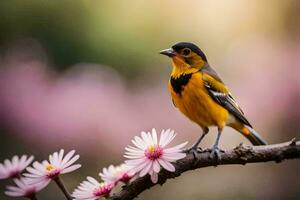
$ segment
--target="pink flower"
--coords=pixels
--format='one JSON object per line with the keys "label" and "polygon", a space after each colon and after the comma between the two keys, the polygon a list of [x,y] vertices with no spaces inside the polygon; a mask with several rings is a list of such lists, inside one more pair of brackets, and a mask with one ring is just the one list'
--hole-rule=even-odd
{"label": "pink flower", "polygon": [[118,166],[115,166],[111,165],[107,168],[103,168],[103,170],[99,175],[102,179],[104,181],[108,183],[111,183],[115,185],[120,181],[126,183],[130,181],[134,174],[133,174],[129,172],[129,168],[127,165],[123,164],[122,164]]}
{"label": "pink flower", "polygon": [[31,180],[28,178],[23,178],[25,177],[18,179],[14,179],[14,184],[15,182],[16,186],[7,186],[7,191],[6,189],[5,193],[7,196],[18,197],[29,197],[29,198],[33,196],[38,192],[47,186],[47,184],[46,182],[42,182],[33,184],[29,184],[31,183]]}
{"label": "pink flower", "polygon": [[38,182],[42,182],[46,181],[48,183],[53,179],[54,179],[61,174],[63,174],[71,172],[81,167],[81,165],[79,164],[74,164],[79,158],[81,156],[77,155],[74,156],[75,152],[75,150],[70,151],[69,153],[64,156],[64,151],[62,148],[59,153],[57,152],[56,152],[49,156],[49,163],[46,159],[40,163],[41,162],[35,162],[33,163],[33,167],[27,167],[26,170],[30,173],[25,173],[24,176],[32,178],[32,179],[34,183]]}
{"label": "pink flower", "polygon": [[3,164],[0,163],[0,179],[13,178],[14,178],[18,177],[27,166],[33,161],[34,157],[32,156],[31,155],[28,159],[27,155],[23,155],[19,158],[16,154],[12,159],[11,161],[7,159],[5,159]]}
{"label": "pink flower", "polygon": [[95,200],[100,198],[101,197],[107,197],[113,188],[114,185],[109,183],[105,183],[105,182],[100,183],[95,179],[91,177],[87,177],[87,181],[83,181],[74,191],[71,196],[75,199],[73,200]]}
{"label": "pink flower", "polygon": [[124,162],[130,167],[130,172],[135,173],[139,173],[139,176],[142,177],[149,174],[153,183],[156,183],[158,180],[158,174],[161,168],[161,166],[165,169],[169,171],[174,172],[176,168],[170,163],[183,158],[187,155],[182,152],[182,148],[188,143],[186,142],[171,148],[166,148],[167,145],[174,139],[176,135],[173,130],[168,129],[167,131],[162,130],[159,141],[158,142],[156,130],[152,128],[152,133],[148,132],[149,133],[142,132],[141,137],[137,136],[131,141],[136,147],[129,146],[125,148],[126,150],[124,157],[131,159]]}

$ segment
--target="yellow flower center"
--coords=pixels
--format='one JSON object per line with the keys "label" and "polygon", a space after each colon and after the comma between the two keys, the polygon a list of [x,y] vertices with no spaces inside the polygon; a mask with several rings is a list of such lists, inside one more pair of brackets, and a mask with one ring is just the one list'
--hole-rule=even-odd
{"label": "yellow flower center", "polygon": [[54,178],[60,174],[60,169],[58,169],[54,166],[50,164],[49,163],[46,167],[46,176],[53,179]]}
{"label": "yellow flower center", "polygon": [[49,172],[53,170],[55,168],[50,164],[46,166],[46,170]]}
{"label": "yellow flower center", "polygon": [[151,145],[148,149],[149,153],[154,153],[156,149],[154,145]]}
{"label": "yellow flower center", "polygon": [[153,145],[149,146],[144,152],[144,154],[148,159],[152,160],[155,160],[159,158],[163,155],[163,149],[158,145]]}

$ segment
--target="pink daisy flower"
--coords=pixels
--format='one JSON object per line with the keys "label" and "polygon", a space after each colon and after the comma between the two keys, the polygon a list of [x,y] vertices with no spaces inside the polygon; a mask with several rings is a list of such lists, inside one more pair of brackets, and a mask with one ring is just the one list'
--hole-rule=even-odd
{"label": "pink daisy flower", "polygon": [[103,170],[99,175],[102,179],[104,181],[108,183],[111,183],[115,185],[119,182],[121,181],[122,182],[127,183],[130,181],[134,174],[133,174],[129,172],[129,168],[127,165],[123,164],[122,164],[118,166],[115,166],[111,165],[107,168],[103,168]]}
{"label": "pink daisy flower", "polygon": [[109,183],[105,183],[105,182],[100,183],[95,179],[91,177],[87,177],[87,180],[82,182],[74,191],[71,196],[75,199],[73,200],[95,200],[100,198],[101,197],[105,197],[109,196],[110,193],[113,188],[114,185]]}
{"label": "pink daisy flower", "polygon": [[27,167],[26,170],[30,173],[26,173],[23,175],[32,179],[34,183],[38,182],[42,182],[46,181],[48,184],[53,178],[53,180],[57,178],[60,174],[63,174],[71,172],[81,167],[81,165],[79,164],[74,164],[79,158],[81,156],[77,155],[74,156],[75,152],[75,150],[73,150],[68,153],[64,156],[64,151],[62,148],[59,153],[57,152],[56,152],[49,156],[49,161],[46,160],[41,162],[35,162],[33,163],[33,167]]}
{"label": "pink daisy flower", "polygon": [[31,180],[29,178],[25,178],[23,177],[19,179],[14,179],[14,184],[15,182],[16,186],[9,186],[5,187],[8,189],[4,192],[7,196],[16,197],[26,197],[34,199],[35,194],[47,186],[47,184],[46,182],[42,182],[33,184],[30,184]]}
{"label": "pink daisy flower", "polygon": [[149,174],[153,183],[156,183],[158,180],[158,174],[161,168],[161,166],[165,169],[169,171],[174,172],[175,168],[171,162],[174,162],[185,157],[187,155],[182,152],[182,148],[188,143],[186,142],[171,148],[166,148],[167,145],[174,139],[176,135],[174,131],[169,129],[167,130],[162,130],[159,140],[155,129],[152,129],[152,133],[148,132],[149,133],[142,132],[141,137],[137,136],[132,141],[135,147],[131,146],[125,147],[126,151],[124,157],[130,159],[125,161],[125,164],[129,166],[131,173],[139,173],[139,176],[142,177]]}
{"label": "pink daisy flower", "polygon": [[12,160],[5,159],[3,165],[1,162],[0,165],[0,179],[13,178],[19,177],[20,175],[27,166],[33,161],[34,157],[32,156],[28,157],[27,155],[23,155],[19,158],[16,154],[15,156],[13,156]]}

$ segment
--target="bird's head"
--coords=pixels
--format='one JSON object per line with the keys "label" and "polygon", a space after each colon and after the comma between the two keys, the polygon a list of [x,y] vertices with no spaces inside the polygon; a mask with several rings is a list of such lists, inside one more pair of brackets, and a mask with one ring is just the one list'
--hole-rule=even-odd
{"label": "bird's head", "polygon": [[205,55],[199,47],[192,43],[186,42],[179,42],[172,46],[171,48],[160,51],[160,54],[165,55],[173,59],[173,63],[176,67],[181,66],[185,66],[185,68],[192,68],[201,69],[207,62],[206,56]]}

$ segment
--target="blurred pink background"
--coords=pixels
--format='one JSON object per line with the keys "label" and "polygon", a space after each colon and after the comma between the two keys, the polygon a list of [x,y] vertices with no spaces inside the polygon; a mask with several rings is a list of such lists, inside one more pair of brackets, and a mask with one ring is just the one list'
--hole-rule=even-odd
{"label": "blurred pink background", "polygon": [[[60,23],[50,17],[43,21],[36,17],[43,14],[39,12],[30,15],[29,22],[36,20],[38,25],[28,25],[33,31],[26,32],[27,28],[16,28],[18,20],[23,20],[23,9],[41,11],[48,8],[53,11],[61,6],[53,3],[45,5],[31,1],[30,8],[15,2],[18,10],[14,10],[12,5],[3,2],[3,12],[14,12],[19,15],[1,23],[4,28],[8,22],[13,27],[1,35],[0,80],[1,160],[14,154],[33,153],[39,158],[44,158],[49,153],[60,148],[75,149],[82,157],[83,168],[76,174],[67,178],[70,188],[74,187],[88,175],[96,175],[105,165],[122,163],[124,147],[130,143],[132,137],[152,128],[162,129],[171,128],[177,132],[176,142],[188,140],[191,145],[201,133],[201,129],[184,117],[173,105],[166,86],[171,68],[170,60],[158,54],[159,50],[167,48],[177,41],[192,41],[199,45],[206,54],[210,63],[220,74],[243,109],[246,115],[255,128],[270,144],[288,141],[295,137],[299,137],[300,119],[300,109],[298,103],[300,99],[300,28],[298,9],[300,5],[298,1],[275,1],[271,4],[257,0],[250,3],[246,1],[222,1],[218,4],[207,1],[193,1],[194,7],[185,2],[142,2],[136,1],[130,7],[123,2],[108,1],[102,2],[80,1],[71,6],[74,13],[87,12],[86,16],[74,16],[77,21],[60,9],[44,15],[59,16]],[[157,187],[140,195],[142,199],[300,199],[299,161],[295,160],[277,164],[271,163],[242,166],[223,166],[198,170],[185,174],[178,179],[169,181],[162,187]],[[221,140],[221,148],[226,149],[232,148],[242,142],[250,145],[246,139],[232,129],[226,128]],[[217,130],[213,128],[201,146],[210,147],[215,139]],[[39,28],[39,21],[51,28]],[[63,23],[67,28],[61,30],[56,27]],[[77,41],[75,46],[59,46],[69,42],[73,45]],[[173,193],[175,187],[181,193]],[[45,191],[44,199],[50,198]],[[64,1],[63,6],[70,5]]]}

